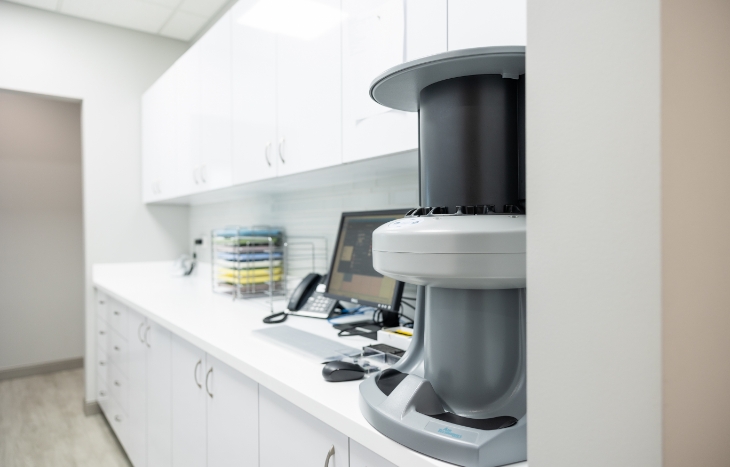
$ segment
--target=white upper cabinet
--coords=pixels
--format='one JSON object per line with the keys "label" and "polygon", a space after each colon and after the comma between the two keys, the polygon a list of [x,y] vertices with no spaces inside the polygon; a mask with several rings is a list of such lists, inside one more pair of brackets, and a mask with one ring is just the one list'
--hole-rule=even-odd
{"label": "white upper cabinet", "polygon": [[276,152],[277,147],[276,132],[276,37],[274,33],[255,28],[244,24],[240,20],[259,0],[241,0],[231,9],[232,52],[233,149],[232,164],[234,184],[243,183],[272,177],[276,175],[278,156]]}
{"label": "white upper cabinet", "polygon": [[454,50],[477,47],[512,45],[526,45],[526,0],[448,0],[448,50]]}
{"label": "white upper cabinet", "polygon": [[173,65],[172,70],[176,77],[176,136],[178,144],[176,155],[178,166],[177,175],[181,194],[187,194],[202,190],[203,188],[199,173],[201,145],[200,116],[200,43],[196,43]]}
{"label": "white upper cabinet", "polygon": [[370,84],[379,75],[388,69],[407,61],[447,51],[447,0],[376,0],[365,2],[358,0],[343,0],[343,10],[347,16],[343,25],[343,57],[342,61],[343,85],[343,161],[347,162],[414,149],[418,148],[418,114],[389,109],[374,102],[369,95]]}
{"label": "white upper cabinet", "polygon": [[[342,163],[341,104],[341,23],[338,22],[320,31],[312,31],[313,37],[303,38],[281,33],[277,34],[277,108],[278,130],[275,153],[279,159],[278,174],[283,175],[306,171]],[[317,24],[316,18],[323,14],[340,14],[340,0],[317,0],[316,4],[323,5],[324,12],[304,12],[301,21],[304,30]],[[309,13],[319,15],[310,19],[306,17]]]}
{"label": "white upper cabinet", "polygon": [[231,70],[231,24],[229,11],[198,42],[199,63],[200,109],[199,118],[200,144],[196,162],[193,168],[198,179],[198,186],[205,190],[215,189],[230,186],[232,182],[231,166],[232,148],[232,93]]}
{"label": "white upper cabinet", "polygon": [[177,195],[175,160],[177,145],[175,126],[176,101],[175,94],[175,74],[171,68],[142,96],[142,159],[143,201],[148,202]]}

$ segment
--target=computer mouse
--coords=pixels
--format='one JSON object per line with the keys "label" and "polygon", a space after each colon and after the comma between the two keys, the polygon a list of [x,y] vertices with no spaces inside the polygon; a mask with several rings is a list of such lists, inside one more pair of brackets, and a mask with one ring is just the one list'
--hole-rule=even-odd
{"label": "computer mouse", "polygon": [[365,374],[365,369],[358,364],[341,361],[328,362],[323,368],[322,375],[326,381],[335,382],[349,381],[362,379]]}

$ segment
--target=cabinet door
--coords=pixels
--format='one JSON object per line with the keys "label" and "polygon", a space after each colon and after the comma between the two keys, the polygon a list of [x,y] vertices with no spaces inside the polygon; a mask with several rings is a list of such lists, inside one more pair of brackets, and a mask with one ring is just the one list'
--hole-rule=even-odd
{"label": "cabinet door", "polygon": [[449,50],[455,50],[476,47],[512,45],[526,45],[526,0],[448,0],[448,44]]}
{"label": "cabinet door", "polygon": [[276,176],[277,161],[276,144],[276,38],[273,33],[247,26],[237,20],[243,17],[259,0],[241,0],[231,9],[232,21],[233,128],[233,183],[243,183]]}
{"label": "cabinet door", "polygon": [[148,202],[171,197],[178,194],[175,160],[177,145],[175,127],[176,97],[177,85],[175,81],[176,75],[174,68],[172,68],[162,75],[142,97],[142,157],[143,179],[143,201]]}
{"label": "cabinet door", "polygon": [[208,393],[207,406],[207,467],[244,466],[258,466],[258,385],[252,380],[208,354],[205,386]]}
{"label": "cabinet door", "polygon": [[346,436],[265,388],[260,386],[259,396],[260,456],[260,467],[296,466],[301,467],[323,467],[329,451],[334,447],[334,456],[329,462],[329,467],[348,467],[348,440]]}
{"label": "cabinet door", "polygon": [[147,319],[130,308],[128,318],[128,381],[129,385],[128,392],[128,418],[129,426],[127,454],[134,467],[143,467],[147,465],[147,399],[147,347],[143,338],[147,325]]}
{"label": "cabinet door", "polygon": [[[278,175],[291,174],[334,165],[341,163],[341,26],[337,25],[311,39],[305,39],[279,34],[277,38],[277,102],[278,136],[276,151],[279,160]],[[340,9],[340,0],[320,0],[316,2],[332,9]]]}
{"label": "cabinet door", "polygon": [[380,0],[364,2],[357,0],[343,0],[343,8],[347,16],[343,29],[343,158],[344,162],[418,149],[418,113],[388,109],[374,102],[369,95],[370,84],[379,75],[388,69],[409,60],[446,51],[447,47],[446,17],[447,9],[445,0],[423,0],[407,2],[403,0]]}
{"label": "cabinet door", "polygon": [[162,135],[163,117],[163,104],[162,87],[158,79],[143,95],[141,102],[141,109],[142,169],[142,197],[144,202],[151,202],[159,198],[158,191],[158,186],[160,174],[160,162],[164,144]]}
{"label": "cabinet door", "polygon": [[151,467],[172,467],[172,403],[171,399],[172,387],[172,362],[171,333],[154,322],[149,322],[144,337],[147,347],[147,464]]}
{"label": "cabinet door", "polygon": [[205,370],[206,366],[205,353],[177,336],[172,335],[172,459],[174,467],[198,467],[206,465],[206,400],[207,396],[204,386]]}
{"label": "cabinet door", "polygon": [[200,44],[196,42],[171,68],[176,77],[176,102],[175,125],[177,143],[176,158],[178,169],[176,174],[180,195],[186,195],[202,190],[203,188],[199,171],[201,161],[200,124],[201,119],[200,110]]}
{"label": "cabinet door", "polygon": [[199,41],[200,67],[200,159],[197,169],[203,190],[209,190],[230,186],[232,181],[231,174],[232,170],[231,163],[232,150],[231,133],[232,110],[231,93],[232,86],[231,77],[231,30],[230,13],[226,13]]}
{"label": "cabinet door", "polygon": [[354,441],[350,440],[349,448],[350,450],[350,467],[396,467],[396,465],[390,462]]}

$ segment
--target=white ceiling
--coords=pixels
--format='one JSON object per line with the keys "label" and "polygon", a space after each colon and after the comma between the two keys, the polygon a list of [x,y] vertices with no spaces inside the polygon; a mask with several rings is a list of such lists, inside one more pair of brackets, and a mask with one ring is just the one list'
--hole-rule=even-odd
{"label": "white ceiling", "polygon": [[190,41],[225,6],[229,3],[229,0],[7,0],[16,3],[95,21],[186,41]]}

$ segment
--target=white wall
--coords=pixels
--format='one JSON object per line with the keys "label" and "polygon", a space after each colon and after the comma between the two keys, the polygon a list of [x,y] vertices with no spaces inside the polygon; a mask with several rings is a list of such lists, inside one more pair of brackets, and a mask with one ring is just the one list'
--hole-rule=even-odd
{"label": "white wall", "polygon": [[188,230],[187,207],[145,207],[141,201],[140,174],[140,95],[187,48],[185,43],[7,3],[0,3],[0,88],[73,98],[82,100],[82,128],[85,260],[86,346],[86,398],[91,401],[95,392],[95,361],[93,298],[90,277],[92,263],[171,259],[187,248]]}
{"label": "white wall", "polygon": [[45,98],[35,95],[0,90],[0,371],[51,362],[82,358],[84,353],[84,307],[81,127],[81,102]]}
{"label": "white wall", "polygon": [[[405,210],[418,206],[418,183],[417,172],[406,174],[397,174],[372,181],[276,194],[252,196],[237,201],[190,207],[190,244],[193,238],[206,238],[206,243],[212,229],[232,225],[244,225],[267,224],[285,227],[288,237],[310,236],[327,238],[331,256],[342,212],[388,209],[401,209]],[[201,259],[209,262],[210,253],[207,246],[201,252]]]}
{"label": "white wall", "polygon": [[530,467],[660,466],[662,461],[661,299],[660,164],[660,1],[603,0],[588,2],[576,0],[532,1],[528,1],[527,102],[527,196],[529,208],[527,246],[528,310],[528,456]]}

